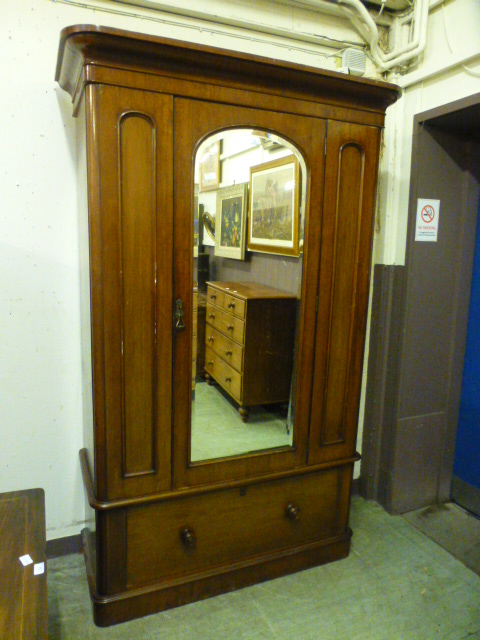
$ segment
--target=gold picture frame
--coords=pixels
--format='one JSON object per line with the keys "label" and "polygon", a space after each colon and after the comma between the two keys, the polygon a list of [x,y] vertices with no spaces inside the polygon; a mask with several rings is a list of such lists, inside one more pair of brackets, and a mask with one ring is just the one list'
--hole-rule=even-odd
{"label": "gold picture frame", "polygon": [[233,185],[219,189],[217,193],[217,201],[215,221],[215,255],[225,257],[241,260],[245,259],[245,242],[246,222],[248,191],[248,183],[242,183],[237,185]]}
{"label": "gold picture frame", "polygon": [[250,195],[248,225],[248,237],[247,248],[251,251],[298,257],[299,253],[299,216],[300,170],[297,158],[292,154],[276,160],[257,165],[250,168]]}

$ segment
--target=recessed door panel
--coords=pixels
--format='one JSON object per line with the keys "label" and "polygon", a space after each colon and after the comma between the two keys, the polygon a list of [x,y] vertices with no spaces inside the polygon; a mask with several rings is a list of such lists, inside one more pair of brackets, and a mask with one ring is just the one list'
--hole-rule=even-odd
{"label": "recessed door panel", "polygon": [[316,335],[315,370],[312,403],[309,455],[310,463],[354,455],[356,423],[358,413],[368,298],[368,280],[371,256],[371,240],[379,135],[375,128],[330,121],[328,127],[323,224]]}
{"label": "recessed door panel", "polygon": [[155,461],[156,407],[155,396],[155,352],[156,334],[155,292],[156,245],[155,241],[156,211],[156,192],[155,157],[156,135],[154,122],[142,113],[131,112],[124,115],[119,124],[120,156],[120,214],[123,334],[122,345],[123,403],[122,430],[124,435],[123,450],[123,473],[125,477],[154,473]]}

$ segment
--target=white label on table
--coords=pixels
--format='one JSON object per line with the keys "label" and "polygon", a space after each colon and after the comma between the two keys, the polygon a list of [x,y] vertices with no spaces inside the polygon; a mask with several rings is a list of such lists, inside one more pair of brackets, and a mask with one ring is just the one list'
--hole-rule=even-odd
{"label": "white label on table", "polygon": [[22,556],[19,559],[23,566],[27,566],[33,563],[33,561],[29,554]]}
{"label": "white label on table", "polygon": [[34,575],[40,575],[44,573],[45,569],[45,563],[43,562],[35,564],[34,565],[34,569],[33,571]]}

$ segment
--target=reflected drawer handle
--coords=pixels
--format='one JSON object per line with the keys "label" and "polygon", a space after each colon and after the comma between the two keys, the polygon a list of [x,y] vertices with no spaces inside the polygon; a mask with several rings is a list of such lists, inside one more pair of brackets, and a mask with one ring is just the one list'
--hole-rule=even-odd
{"label": "reflected drawer handle", "polygon": [[214,340],[214,336],[209,336],[208,339],[209,342],[213,342]]}
{"label": "reflected drawer handle", "polygon": [[209,314],[209,319],[211,318],[215,318],[215,314],[213,313]]}
{"label": "reflected drawer handle", "polygon": [[232,378],[230,377],[225,377],[225,382],[231,382],[232,380]]}
{"label": "reflected drawer handle", "polygon": [[192,548],[195,546],[196,542],[196,538],[195,534],[193,530],[188,528],[184,528],[181,532],[180,534],[181,540],[183,544],[186,548]]}
{"label": "reflected drawer handle", "polygon": [[234,302],[230,302],[229,304],[228,302],[228,308],[234,309],[235,308],[235,304]]}
{"label": "reflected drawer handle", "polygon": [[227,330],[232,331],[233,331],[234,327],[234,325],[228,325],[227,328]]}
{"label": "reflected drawer handle", "polygon": [[290,503],[291,504],[288,504],[285,511],[287,518],[293,521],[297,520],[299,519],[300,509],[299,507],[294,505]]}
{"label": "reflected drawer handle", "polygon": [[225,352],[226,357],[227,356],[231,356],[233,353],[233,352],[228,350],[228,351]]}

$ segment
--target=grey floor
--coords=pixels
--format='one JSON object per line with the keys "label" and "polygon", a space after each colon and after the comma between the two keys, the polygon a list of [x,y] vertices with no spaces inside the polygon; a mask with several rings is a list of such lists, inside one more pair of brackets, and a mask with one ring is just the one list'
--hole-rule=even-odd
{"label": "grey floor", "polygon": [[442,504],[438,504],[414,511],[403,516],[410,523],[453,555],[480,576],[480,519],[453,502]]}
{"label": "grey floor", "polygon": [[346,559],[214,598],[105,629],[97,628],[93,625],[82,555],[75,555],[49,560],[48,567],[50,640],[111,638],[173,640],[334,640],[480,640],[480,577],[402,516],[390,516],[378,505],[354,496],[350,523],[354,532],[351,553]]}

